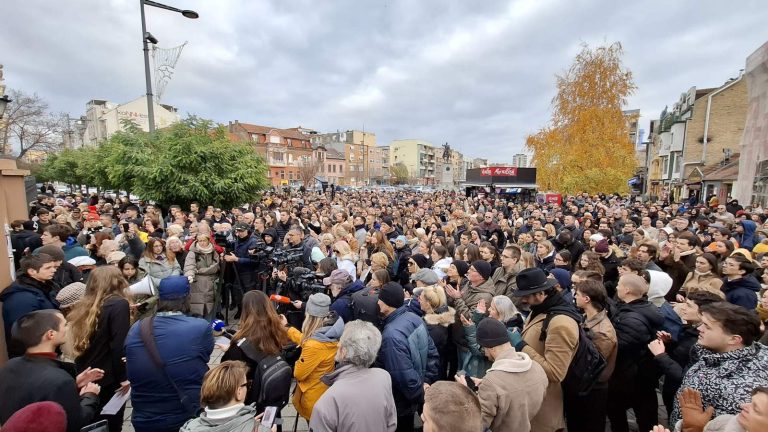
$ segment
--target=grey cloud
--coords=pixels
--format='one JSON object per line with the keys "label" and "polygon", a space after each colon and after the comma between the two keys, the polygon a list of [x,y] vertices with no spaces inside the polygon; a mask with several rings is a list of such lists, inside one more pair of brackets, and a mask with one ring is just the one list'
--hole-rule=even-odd
{"label": "grey cloud", "polygon": [[[323,131],[360,128],[375,132],[379,143],[401,138],[422,138],[438,144],[447,141],[470,156],[505,161],[522,149],[525,137],[547,124],[556,75],[566,70],[582,43],[596,44],[621,40],[625,50],[625,64],[632,69],[639,89],[626,107],[642,109],[641,128],[691,86],[715,87],[739,72],[747,55],[765,42],[767,10],[761,1],[746,2],[738,7],[724,7],[722,2],[689,0],[624,3],[590,0],[576,2],[563,0],[515,1],[406,0],[326,1],[165,0],[178,7],[198,10],[201,19],[191,21],[171,12],[147,9],[149,30],[167,47],[189,41],[164,100],[187,112],[223,122],[233,119],[282,127],[301,125]],[[138,4],[136,0],[73,0],[53,6],[46,0],[4,0],[2,9],[6,24],[0,29],[0,62],[4,63],[8,86],[38,92],[56,110],[78,115],[93,97],[125,102],[144,94]]]}

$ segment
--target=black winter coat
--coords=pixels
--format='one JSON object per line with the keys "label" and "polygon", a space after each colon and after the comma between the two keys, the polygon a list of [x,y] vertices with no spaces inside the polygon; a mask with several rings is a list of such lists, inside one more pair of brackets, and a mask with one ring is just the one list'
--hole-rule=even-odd
{"label": "black winter coat", "polygon": [[77,282],[83,282],[83,276],[80,270],[75,266],[66,261],[64,261],[54,274],[53,281],[57,284],[59,288],[63,288],[72,283]]}
{"label": "black winter coat", "polygon": [[107,298],[102,306],[96,328],[90,339],[89,347],[74,361],[79,372],[89,367],[98,368],[105,370],[104,377],[97,383],[106,389],[114,388],[127,379],[126,374],[125,363],[122,359],[125,355],[124,346],[125,340],[131,325],[130,318],[130,307],[127,300],[117,297]]}
{"label": "black winter coat", "polygon": [[71,363],[67,363],[40,356],[25,356],[10,359],[0,371],[0,394],[2,398],[0,405],[0,424],[5,423],[15,412],[28,405],[36,402],[47,401],[55,402],[61,405],[66,413],[68,432],[78,432],[82,426],[87,425],[96,414],[99,403],[98,395],[89,393],[81,398],[75,382],[75,366]]}
{"label": "black winter coat", "polygon": [[661,328],[664,321],[664,317],[656,306],[643,298],[628,303],[618,302],[612,320],[617,335],[618,343],[617,357],[614,376],[627,372],[646,360],[650,359],[650,352],[647,347],[648,343],[656,338],[656,334]]}

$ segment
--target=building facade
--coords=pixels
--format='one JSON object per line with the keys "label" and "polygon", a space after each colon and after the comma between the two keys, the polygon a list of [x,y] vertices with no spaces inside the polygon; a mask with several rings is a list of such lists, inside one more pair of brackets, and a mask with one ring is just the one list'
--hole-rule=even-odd
{"label": "building facade", "polygon": [[[119,131],[123,130],[123,121],[130,120],[143,130],[149,132],[149,119],[146,98],[141,97],[126,103],[118,104],[104,100],[91,100],[86,105],[86,115],[79,120],[85,123],[84,132],[81,139],[73,139],[73,142],[81,142],[85,145],[95,145]],[[177,109],[171,105],[154,103],[155,128],[159,129],[167,127],[181,120]]]}
{"label": "building facade", "polygon": [[228,124],[228,132],[239,141],[250,143],[258,154],[262,156],[269,167],[268,176],[272,186],[304,186],[301,170],[309,165],[313,165],[315,153],[310,141],[313,131],[302,128],[294,128],[284,129],[244,123],[236,120]]}
{"label": "building facade", "polygon": [[435,149],[433,145],[426,141],[414,139],[393,140],[389,145],[390,151],[390,165],[402,164],[408,169],[409,175],[413,180],[413,184],[429,186],[435,186],[437,183],[436,175],[437,171],[437,165],[436,154],[438,151],[441,158],[442,153]]}
{"label": "building facade", "polygon": [[369,166],[368,173],[369,174],[368,181],[368,185],[387,185],[391,184],[391,177],[389,161],[389,154],[390,150],[389,146],[373,146],[368,148],[368,162]]}
{"label": "building facade", "polygon": [[374,133],[355,130],[348,130],[344,132],[340,132],[320,134],[313,134],[311,137],[311,142],[313,146],[322,145],[328,150],[333,149],[344,155],[346,162],[347,174],[342,180],[342,185],[347,186],[359,187],[370,184],[369,161],[369,156],[370,148],[376,146],[376,136]]}
{"label": "building facade", "polygon": [[739,147],[741,155],[738,172],[738,180],[732,195],[745,205],[752,203],[756,203],[764,207],[768,206],[768,109],[768,46],[766,42],[746,59],[745,76],[748,92],[747,97],[748,111],[743,135]]}
{"label": "building facade", "polygon": [[514,155],[513,154],[512,162],[512,166],[517,167],[525,168],[528,167],[528,154],[519,153]]}

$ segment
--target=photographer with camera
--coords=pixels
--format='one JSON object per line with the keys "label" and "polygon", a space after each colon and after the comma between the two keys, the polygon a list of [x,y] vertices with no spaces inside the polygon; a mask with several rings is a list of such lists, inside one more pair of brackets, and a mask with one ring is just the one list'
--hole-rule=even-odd
{"label": "photographer with camera", "polygon": [[243,294],[257,286],[258,279],[257,275],[258,263],[251,255],[250,251],[257,249],[258,240],[251,235],[250,227],[246,224],[242,223],[238,223],[234,225],[235,237],[233,242],[228,243],[226,252],[223,258],[224,262],[231,265],[226,266],[230,271],[225,273],[225,280],[230,288],[231,300],[230,307],[233,302],[236,307],[235,319],[239,319],[241,314],[241,303]]}
{"label": "photographer with camera", "polygon": [[317,240],[310,236],[306,236],[301,228],[297,225],[293,225],[288,231],[285,236],[285,244],[288,249],[301,249],[302,253],[301,262],[303,267],[308,268],[315,268],[311,258],[312,248],[320,246]]}

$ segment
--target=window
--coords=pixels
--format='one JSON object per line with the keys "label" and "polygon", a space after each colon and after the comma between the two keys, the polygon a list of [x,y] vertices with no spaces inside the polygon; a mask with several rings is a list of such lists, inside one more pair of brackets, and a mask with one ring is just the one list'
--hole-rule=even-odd
{"label": "window", "polygon": [[339,165],[339,173],[342,173],[343,175],[343,165]]}
{"label": "window", "polygon": [[271,135],[269,137],[269,142],[275,144],[280,144],[281,142],[280,138],[279,136]]}
{"label": "window", "polygon": [[281,179],[285,179],[285,172],[286,171],[282,170],[280,172],[280,177]]}
{"label": "window", "polygon": [[289,179],[292,180],[293,180],[293,172],[289,172]]}
{"label": "window", "polygon": [[336,164],[332,165],[332,169],[333,173],[336,173],[336,165],[334,165]]}

